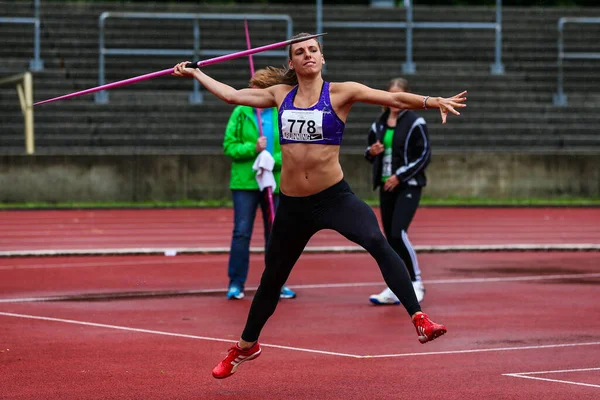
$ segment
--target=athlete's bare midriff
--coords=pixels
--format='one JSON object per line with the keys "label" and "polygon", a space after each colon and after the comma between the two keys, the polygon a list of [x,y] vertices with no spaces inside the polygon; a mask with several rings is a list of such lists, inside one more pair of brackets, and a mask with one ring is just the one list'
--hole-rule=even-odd
{"label": "athlete's bare midriff", "polygon": [[303,143],[293,143],[281,145],[282,159],[282,167],[280,183],[281,192],[287,196],[296,197],[310,196],[330,187],[342,180],[343,176],[343,172],[339,160],[339,152],[340,146],[336,145],[330,145]]}

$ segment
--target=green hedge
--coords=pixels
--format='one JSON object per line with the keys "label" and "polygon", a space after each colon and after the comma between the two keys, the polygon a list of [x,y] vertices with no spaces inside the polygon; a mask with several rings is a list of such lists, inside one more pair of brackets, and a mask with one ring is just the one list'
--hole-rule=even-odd
{"label": "green hedge", "polygon": [[[502,3],[505,6],[528,6],[543,7],[566,6],[583,6],[587,7],[594,6],[598,6],[599,4],[598,0],[503,0]],[[418,5],[446,5],[450,4],[457,5],[469,5],[473,6],[478,5],[495,5],[497,0],[414,0],[413,4]]]}

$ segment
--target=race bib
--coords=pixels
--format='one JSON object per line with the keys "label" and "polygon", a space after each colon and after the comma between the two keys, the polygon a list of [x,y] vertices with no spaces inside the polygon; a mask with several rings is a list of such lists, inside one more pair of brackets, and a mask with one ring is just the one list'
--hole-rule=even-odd
{"label": "race bib", "polygon": [[282,114],[281,118],[282,128],[282,138],[288,140],[305,142],[323,140],[323,113],[319,110],[285,110]]}

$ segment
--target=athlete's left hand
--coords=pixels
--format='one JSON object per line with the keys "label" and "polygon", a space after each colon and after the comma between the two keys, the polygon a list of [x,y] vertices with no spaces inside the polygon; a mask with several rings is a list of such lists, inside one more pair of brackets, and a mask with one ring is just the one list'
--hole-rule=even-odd
{"label": "athlete's left hand", "polygon": [[384,186],[384,191],[392,191],[398,186],[400,182],[397,176],[396,175],[392,175],[385,181]]}
{"label": "athlete's left hand", "polygon": [[455,108],[462,108],[466,107],[465,101],[467,100],[466,95],[467,91],[464,91],[450,98],[438,98],[439,109],[441,114],[443,124],[447,123],[446,122],[448,113],[452,113],[456,115],[461,115]]}

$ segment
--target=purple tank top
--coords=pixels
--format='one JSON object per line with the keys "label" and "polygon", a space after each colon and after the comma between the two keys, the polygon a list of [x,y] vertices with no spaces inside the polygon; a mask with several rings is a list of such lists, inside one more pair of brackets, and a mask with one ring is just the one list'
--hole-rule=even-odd
{"label": "purple tank top", "polygon": [[341,145],[345,124],[336,114],[331,105],[329,90],[330,82],[324,82],[318,102],[314,106],[307,108],[297,108],[293,104],[298,89],[297,85],[288,93],[279,109],[278,116],[280,135],[280,144],[295,143],[307,143],[333,145]]}

